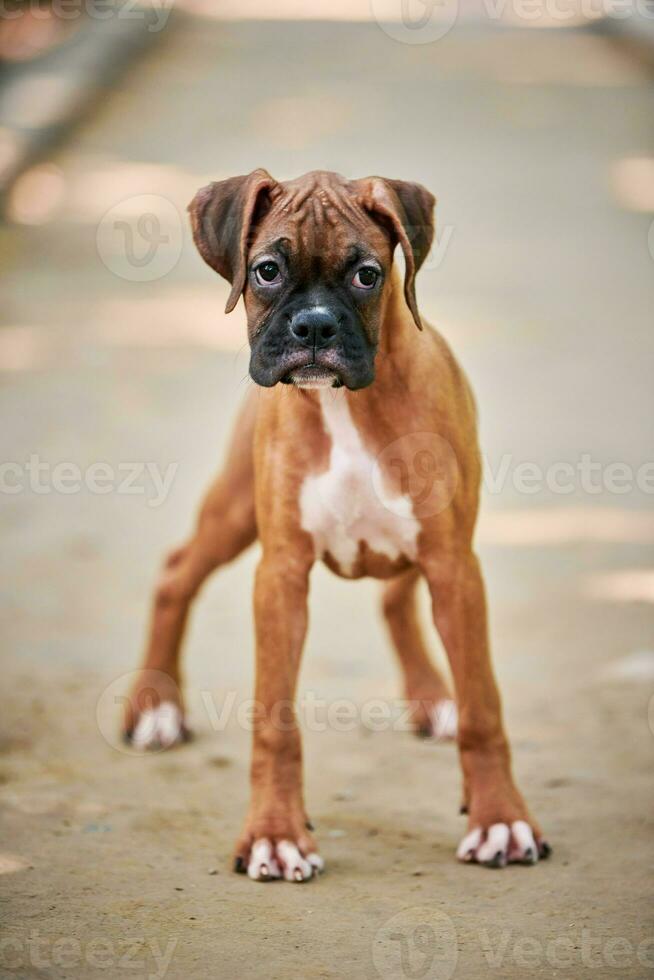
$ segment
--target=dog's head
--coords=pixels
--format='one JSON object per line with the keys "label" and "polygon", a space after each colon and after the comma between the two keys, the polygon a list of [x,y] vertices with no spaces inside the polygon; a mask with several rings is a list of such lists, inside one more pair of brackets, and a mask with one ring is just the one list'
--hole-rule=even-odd
{"label": "dog's head", "polygon": [[305,387],[345,385],[352,390],[367,386],[374,380],[376,351],[388,293],[394,249],[399,242],[405,261],[404,296],[417,326],[421,327],[415,296],[415,276],[430,249],[433,236],[433,197],[422,185],[375,177],[351,181],[329,172],[313,172],[293,181],[278,183],[263,169],[250,174],[213,183],[199,191],[189,206],[195,242],[204,260],[233,286],[225,310],[230,313],[243,293],[248,320],[248,332],[251,349],[250,373],[254,381],[269,388],[281,381]]}

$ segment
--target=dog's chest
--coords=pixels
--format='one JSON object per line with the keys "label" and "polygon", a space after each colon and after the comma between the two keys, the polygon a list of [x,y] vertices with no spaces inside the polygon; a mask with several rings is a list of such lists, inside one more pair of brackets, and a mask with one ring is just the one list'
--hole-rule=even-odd
{"label": "dog's chest", "polygon": [[307,476],[300,489],[300,507],[302,528],[312,535],[317,557],[327,557],[338,566],[338,571],[345,576],[372,573],[366,564],[375,564],[374,558],[382,558],[388,566],[415,559],[420,526],[412,511],[410,498],[387,495],[373,456],[368,452],[352,419],[345,392],[326,389],[319,392],[324,427],[331,441],[328,467],[325,471]]}

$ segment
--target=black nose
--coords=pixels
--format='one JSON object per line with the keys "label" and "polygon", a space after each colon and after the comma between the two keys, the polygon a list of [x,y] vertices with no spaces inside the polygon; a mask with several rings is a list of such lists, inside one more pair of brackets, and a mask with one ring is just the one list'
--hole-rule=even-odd
{"label": "black nose", "polygon": [[295,339],[304,346],[315,349],[325,348],[333,344],[338,334],[339,324],[335,315],[327,310],[312,308],[294,313],[289,325],[291,333]]}

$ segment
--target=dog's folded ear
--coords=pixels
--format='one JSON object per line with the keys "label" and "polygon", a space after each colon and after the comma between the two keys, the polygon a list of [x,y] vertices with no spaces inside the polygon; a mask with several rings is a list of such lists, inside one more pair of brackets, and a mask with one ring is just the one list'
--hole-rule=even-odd
{"label": "dog's folded ear", "polygon": [[233,310],[245,286],[247,267],[247,254],[253,227],[269,205],[269,191],[277,183],[264,169],[258,169],[249,174],[211,183],[198,191],[188,207],[195,244],[206,263],[232,284],[232,288],[226,306],[226,314]]}
{"label": "dog's folded ear", "polygon": [[434,215],[435,197],[420,184],[398,180],[373,177],[363,182],[365,186],[363,205],[370,213],[390,230],[394,244],[400,243],[404,255],[405,267],[404,292],[406,301],[418,328],[422,329],[415,293],[415,276],[428,254],[432,244],[434,233]]}

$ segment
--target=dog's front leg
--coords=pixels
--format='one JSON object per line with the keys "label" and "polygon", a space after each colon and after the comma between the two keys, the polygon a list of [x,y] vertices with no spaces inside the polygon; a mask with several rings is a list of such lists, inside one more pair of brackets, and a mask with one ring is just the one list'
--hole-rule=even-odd
{"label": "dog's front leg", "polygon": [[282,877],[291,882],[306,880],[323,867],[313,839],[309,832],[302,791],[302,752],[300,732],[293,705],[299,667],[307,625],[308,580],[311,562],[285,554],[269,555],[265,550],[257,571],[255,587],[256,659],[255,711],[251,773],[251,802],[243,834],[236,847],[235,870],[246,872],[256,881]]}
{"label": "dog's front leg", "polygon": [[492,667],[488,642],[485,591],[477,556],[471,551],[437,556],[425,565],[425,573],[430,587],[434,620],[448,655],[455,684],[459,715],[458,742],[464,780],[464,797],[469,816],[468,831],[457,851],[458,858],[500,868],[509,862],[534,863],[550,851],[514,782],[511,770],[510,750],[503,724],[500,698]]}

